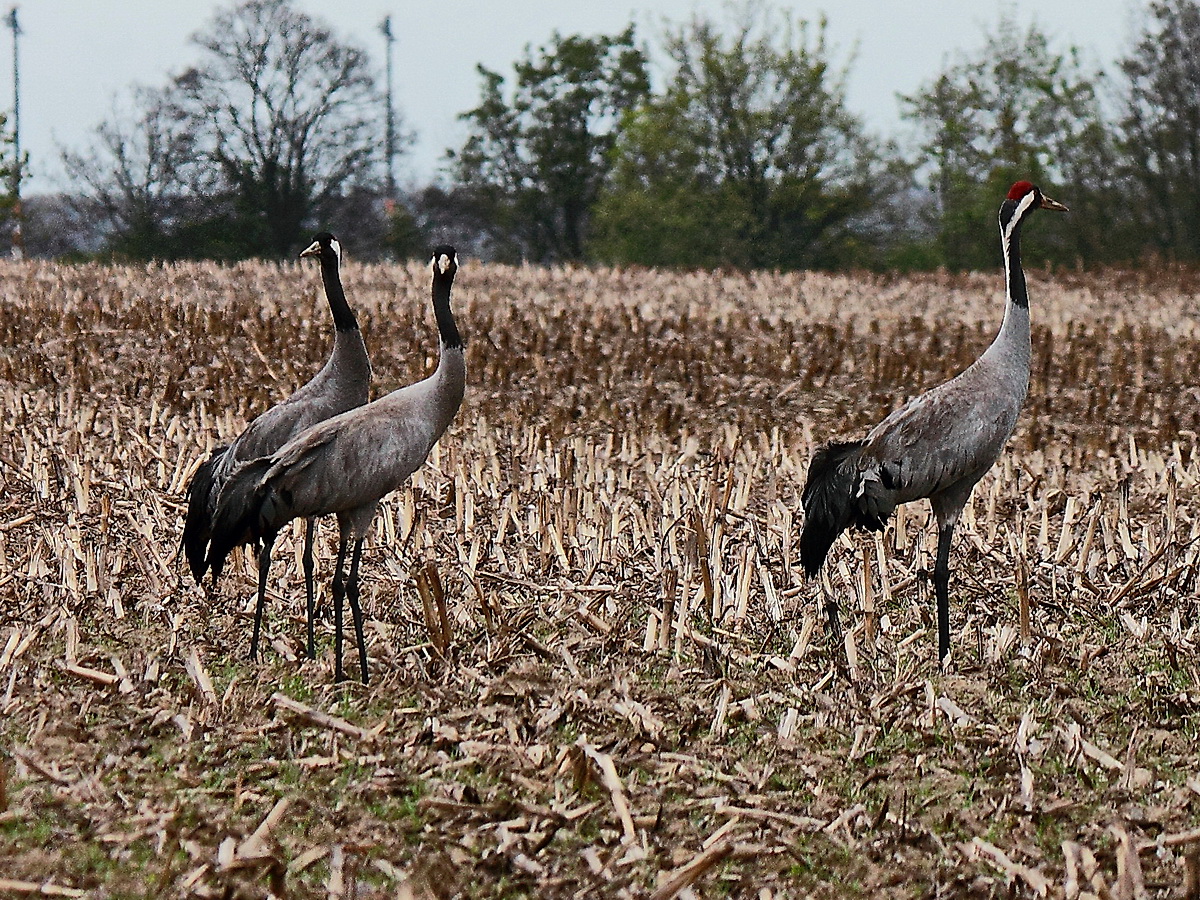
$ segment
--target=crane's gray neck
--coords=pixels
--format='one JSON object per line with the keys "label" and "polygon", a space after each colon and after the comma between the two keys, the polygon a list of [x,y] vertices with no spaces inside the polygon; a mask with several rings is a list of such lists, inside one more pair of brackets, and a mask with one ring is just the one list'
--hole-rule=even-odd
{"label": "crane's gray neck", "polygon": [[438,368],[434,375],[437,387],[438,430],[439,434],[447,428],[454,418],[462,402],[465,391],[465,359],[463,346],[449,347],[442,343]]}
{"label": "crane's gray neck", "polygon": [[1019,305],[1010,299],[1006,304],[1004,317],[998,334],[985,355],[999,360],[1004,367],[1027,382],[1030,369],[1031,353],[1031,330],[1029,309],[1027,305]]}
{"label": "crane's gray neck", "polygon": [[348,303],[341,283],[339,269],[339,262],[337,258],[329,258],[323,253],[320,260],[324,287],[337,331],[357,330],[359,326],[354,313]]}
{"label": "crane's gray neck", "polygon": [[360,389],[365,392],[372,374],[372,370],[362,332],[358,327],[346,329],[339,329],[335,332],[334,343],[329,364],[335,366],[340,377],[349,379],[352,384],[364,386]]}

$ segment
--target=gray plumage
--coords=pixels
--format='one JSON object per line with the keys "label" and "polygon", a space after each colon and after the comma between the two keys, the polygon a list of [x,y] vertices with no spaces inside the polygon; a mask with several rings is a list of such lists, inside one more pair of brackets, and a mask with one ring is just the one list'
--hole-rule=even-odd
{"label": "gray plumage", "polygon": [[[837,536],[849,527],[880,531],[897,505],[928,497],[940,532],[934,578],[938,609],[939,661],[949,653],[948,579],[950,547],[953,531],[973,488],[996,461],[1015,427],[1028,390],[1031,353],[1028,299],[1020,257],[1020,226],[1034,209],[1066,211],[1066,207],[1046,197],[1028,181],[1014,184],[1000,209],[1000,227],[1006,277],[1006,307],[1000,331],[985,353],[960,375],[903,405],[872,429],[863,441],[828,445],[814,454],[802,496],[806,519],[801,538],[801,562],[809,576],[815,576]],[[831,624],[836,626],[836,608],[830,607]]]}
{"label": "gray plumage", "polygon": [[[368,402],[371,368],[361,330],[344,294],[339,271],[341,246],[333,235],[323,231],[299,256],[319,258],[325,292],[335,324],[334,344],[328,360],[313,378],[287,399],[258,416],[230,445],[219,448],[199,467],[188,486],[189,503],[181,541],[192,572],[199,584],[210,567],[210,541],[219,493],[231,474],[245,462],[269,455],[310,426]],[[313,519],[306,522],[303,562],[308,603],[308,653],[313,656]],[[251,656],[257,653],[257,631],[252,639]],[[219,572],[213,571],[214,584]]]}
{"label": "gray plumage", "polygon": [[[430,377],[311,427],[271,455],[242,466],[230,477],[219,498],[212,539],[212,565],[218,574],[229,551],[243,535],[264,541],[261,559],[268,559],[275,536],[290,519],[333,513],[338,517],[340,536],[333,586],[335,618],[335,679],[342,679],[342,600],[347,596],[353,614],[363,682],[367,682],[367,660],[358,595],[358,570],[362,544],[381,499],[404,484],[424,461],[457,412],[465,390],[465,366],[463,345],[450,309],[450,295],[458,260],[452,247],[440,246],[434,252],[432,298],[440,336],[440,357],[437,369]],[[349,575],[343,580],[343,563],[351,541],[353,546]],[[254,627],[258,629],[262,614],[263,596],[261,588]]]}

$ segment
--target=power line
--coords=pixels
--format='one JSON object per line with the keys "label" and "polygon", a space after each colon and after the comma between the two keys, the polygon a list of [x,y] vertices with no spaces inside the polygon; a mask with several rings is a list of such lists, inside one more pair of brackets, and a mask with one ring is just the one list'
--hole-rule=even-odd
{"label": "power line", "polygon": [[22,171],[22,158],[20,144],[20,91],[18,38],[22,32],[17,18],[17,7],[13,6],[5,20],[6,24],[12,32],[13,50],[13,138],[14,158],[12,171],[13,221],[13,233],[12,256],[17,259],[24,259],[25,249],[22,226],[23,212],[20,194]]}
{"label": "power line", "polygon": [[393,95],[393,47],[395,39],[391,26],[391,15],[384,18],[379,27],[386,40],[386,143],[385,147],[387,167],[387,198],[394,201],[396,196],[396,185],[394,165],[395,151],[395,133]]}

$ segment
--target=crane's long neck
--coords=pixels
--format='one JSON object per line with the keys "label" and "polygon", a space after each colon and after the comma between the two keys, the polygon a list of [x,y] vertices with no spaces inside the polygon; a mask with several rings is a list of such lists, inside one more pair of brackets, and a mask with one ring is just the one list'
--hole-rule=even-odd
{"label": "crane's long neck", "polygon": [[1001,236],[1005,273],[1006,299],[1004,318],[999,333],[984,356],[994,361],[1011,380],[1014,390],[1018,390],[1023,398],[1028,386],[1031,357],[1031,336],[1029,303],[1025,278],[1021,262],[1020,235],[1023,214],[1026,210],[1021,208],[1006,220],[1001,218]]}
{"label": "crane's long neck", "polygon": [[1009,303],[1023,309],[1028,310],[1028,298],[1026,282],[1021,260],[1020,233],[1022,222],[1015,214],[1009,224],[1001,227],[1001,236],[1004,259],[1006,287],[1006,295]]}
{"label": "crane's long neck", "polygon": [[321,258],[321,268],[324,287],[336,328],[338,332],[353,330],[358,330],[359,326],[354,313],[348,304],[340,277],[338,260],[327,258],[324,254]]}
{"label": "crane's long neck", "polygon": [[461,403],[465,389],[465,367],[464,344],[450,306],[453,271],[446,273],[436,273],[433,281],[432,300],[440,341],[439,363],[433,377],[437,383],[437,391],[440,431],[449,426]]}
{"label": "crane's long neck", "polygon": [[443,354],[446,349],[462,351],[463,342],[450,306],[451,292],[453,281],[453,272],[449,273],[439,273],[434,277],[432,292],[432,301]]}

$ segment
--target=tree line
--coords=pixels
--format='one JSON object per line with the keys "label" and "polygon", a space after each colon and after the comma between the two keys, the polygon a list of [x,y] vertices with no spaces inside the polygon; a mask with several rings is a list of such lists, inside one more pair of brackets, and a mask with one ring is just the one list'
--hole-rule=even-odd
{"label": "tree line", "polygon": [[910,95],[899,97],[901,117],[918,138],[907,146],[873,134],[845,102],[850,61],[839,60],[828,43],[826,21],[804,21],[760,2],[666,27],[650,46],[630,26],[614,35],[559,35],[524,53],[508,75],[479,66],[479,105],[462,113],[469,137],[446,154],[443,179],[393,198],[385,192],[381,95],[370,56],[285,0],[246,0],[220,11],[194,40],[197,61],[161,86],[137,88],[96,130],[91,147],[63,154],[74,188],[54,204],[29,204],[26,239],[55,251],[134,259],[288,257],[319,227],[341,232],[361,256],[412,257],[448,233],[469,252],[492,260],[693,267],[968,269],[995,265],[994,209],[1010,182],[1027,177],[1069,202],[1076,215],[1047,225],[1029,262],[1074,265],[1200,262],[1200,0],[1148,0],[1113,75],[1087,63],[1079,47],[1058,48],[1045,32],[1005,17]]}

